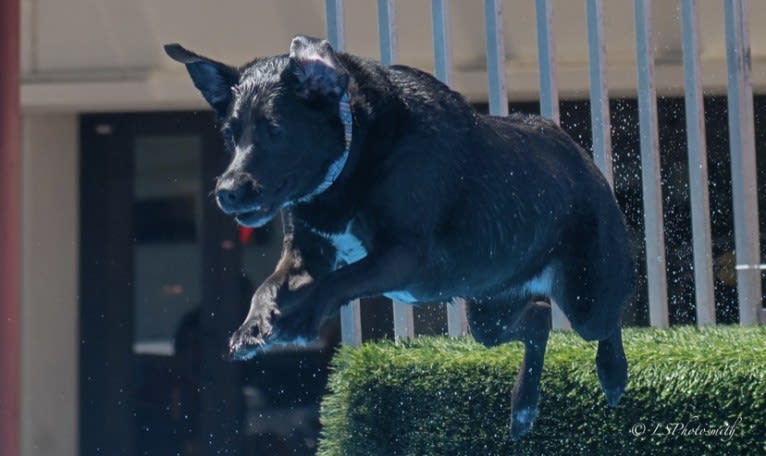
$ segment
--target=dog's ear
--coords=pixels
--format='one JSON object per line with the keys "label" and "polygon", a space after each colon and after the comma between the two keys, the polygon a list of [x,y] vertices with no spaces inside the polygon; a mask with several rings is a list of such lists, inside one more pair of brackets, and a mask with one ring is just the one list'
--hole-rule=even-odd
{"label": "dog's ear", "polygon": [[307,100],[323,99],[334,103],[338,102],[348,86],[349,76],[328,41],[299,35],[293,38],[290,47],[290,70],[297,79],[296,91],[299,96]]}
{"label": "dog's ear", "polygon": [[173,59],[185,65],[194,83],[195,87],[199,89],[206,101],[212,106],[219,118],[224,118],[232,101],[232,87],[237,84],[240,76],[237,69],[194,53],[176,43],[164,45],[165,52]]}

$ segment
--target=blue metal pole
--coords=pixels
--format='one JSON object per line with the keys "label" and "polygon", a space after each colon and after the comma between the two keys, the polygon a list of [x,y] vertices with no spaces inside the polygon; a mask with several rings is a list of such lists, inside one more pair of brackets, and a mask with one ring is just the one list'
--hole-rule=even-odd
{"label": "blue metal pole", "polygon": [[487,64],[489,91],[489,108],[490,114],[498,116],[508,116],[508,103],[505,68],[505,56],[502,9],[502,0],[485,0],[485,23]]}
{"label": "blue metal pole", "polygon": [[655,83],[654,82],[654,52],[651,28],[650,0],[634,0],[634,11],[638,73],[638,97],[643,197],[645,229],[646,259],[648,286],[650,323],[653,327],[664,328],[669,325],[667,294],[665,248],[663,225],[660,164]]}
{"label": "blue metal pole", "polygon": [[613,188],[613,165],[611,139],[611,129],[610,112],[607,79],[606,54],[606,43],[604,35],[604,21],[602,0],[586,0],[586,9],[588,32],[590,95],[591,122],[592,128],[593,154],[594,161],[609,183]]}
{"label": "blue metal pole", "polygon": [[737,270],[737,283],[740,325],[757,325],[762,305],[761,287],[759,226],[754,133],[753,102],[751,80],[751,59],[748,23],[748,0],[726,0],[724,4],[728,78],[728,114],[730,137],[733,201]]}
{"label": "blue metal pole", "polygon": [[378,17],[380,50],[381,62],[385,65],[391,65],[397,63],[399,58],[396,13],[396,0],[378,0],[377,5]]}
{"label": "blue metal pole", "polygon": [[708,177],[703,98],[700,68],[699,31],[696,0],[681,0],[681,19],[685,89],[685,109],[687,136],[690,196],[692,223],[696,308],[697,326],[715,325],[715,302],[713,286],[712,245],[710,226],[710,212],[708,190]]}
{"label": "blue metal pole", "polygon": [[345,32],[344,21],[345,17],[344,0],[326,0],[326,15],[327,39],[336,51],[345,51]]}
{"label": "blue metal pole", "polygon": [[435,76],[445,84],[450,85],[452,81],[452,63],[450,31],[448,0],[432,0],[433,43],[434,45],[435,67]]}
{"label": "blue metal pole", "polygon": [[555,60],[556,62],[555,42],[553,24],[553,12],[550,0],[536,0],[536,13],[540,90],[540,112],[542,116],[559,123],[559,103]]}

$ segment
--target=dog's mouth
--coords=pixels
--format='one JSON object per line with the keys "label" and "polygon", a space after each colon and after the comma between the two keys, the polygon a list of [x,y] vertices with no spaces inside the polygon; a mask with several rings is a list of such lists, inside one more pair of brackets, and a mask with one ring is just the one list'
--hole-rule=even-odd
{"label": "dog's mouth", "polygon": [[272,219],[276,212],[274,209],[274,204],[264,204],[257,206],[252,210],[235,213],[235,220],[241,225],[254,228],[262,226]]}
{"label": "dog's mouth", "polygon": [[273,219],[280,209],[286,205],[285,200],[288,187],[288,180],[285,180],[277,187],[273,197],[270,198],[271,202],[263,202],[238,211],[234,213],[235,219],[240,225],[253,228],[261,227]]}

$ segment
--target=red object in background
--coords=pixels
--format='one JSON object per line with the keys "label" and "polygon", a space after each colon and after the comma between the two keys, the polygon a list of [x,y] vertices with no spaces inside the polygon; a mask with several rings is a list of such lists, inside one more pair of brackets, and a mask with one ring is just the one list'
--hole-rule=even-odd
{"label": "red object in background", "polygon": [[251,228],[239,226],[239,241],[241,245],[247,245],[251,243],[254,237],[255,228]]}
{"label": "red object in background", "polygon": [[20,63],[19,0],[0,0],[0,60],[2,67],[0,74],[0,456],[18,456],[20,435],[19,399],[20,393],[20,321],[20,270],[21,266],[20,231],[20,178],[21,168],[19,72]]}

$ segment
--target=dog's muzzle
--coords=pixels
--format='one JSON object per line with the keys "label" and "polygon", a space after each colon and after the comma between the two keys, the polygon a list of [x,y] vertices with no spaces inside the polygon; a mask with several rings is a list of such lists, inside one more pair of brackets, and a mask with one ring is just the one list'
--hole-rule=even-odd
{"label": "dog's muzzle", "polygon": [[257,210],[261,204],[258,203],[261,193],[253,178],[244,173],[225,173],[218,181],[215,192],[217,203],[223,212],[230,215]]}

